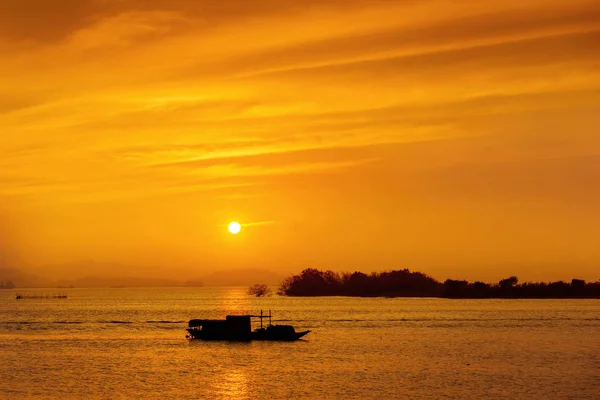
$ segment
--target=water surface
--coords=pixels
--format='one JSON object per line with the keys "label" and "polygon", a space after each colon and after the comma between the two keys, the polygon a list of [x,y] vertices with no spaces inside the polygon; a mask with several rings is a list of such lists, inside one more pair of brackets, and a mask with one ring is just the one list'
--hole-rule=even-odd
{"label": "water surface", "polygon": [[[354,298],[337,297],[295,298],[278,297],[254,298],[247,295],[244,288],[161,288],[145,289],[115,288],[111,289],[69,289],[67,300],[14,300],[15,290],[0,290],[0,398],[151,398],[264,399],[430,399],[451,398],[474,399],[600,399],[600,300],[481,300]],[[190,318],[222,318],[228,314],[256,313],[261,309],[272,309],[277,322],[295,325],[297,330],[312,329],[304,340],[291,343],[256,342],[234,343],[190,341],[185,339],[185,325]]]}

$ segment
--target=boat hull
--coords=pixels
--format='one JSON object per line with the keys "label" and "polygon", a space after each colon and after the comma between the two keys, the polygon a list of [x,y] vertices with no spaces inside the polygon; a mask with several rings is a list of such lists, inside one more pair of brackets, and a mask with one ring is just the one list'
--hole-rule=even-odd
{"label": "boat hull", "polygon": [[226,341],[249,342],[251,339],[251,335],[247,334],[237,334],[233,333],[229,334],[219,333],[218,334],[205,331],[205,330],[191,328],[187,330],[189,339],[194,339],[210,341]]}
{"label": "boat hull", "polygon": [[276,332],[270,332],[267,330],[258,330],[254,331],[249,335],[237,335],[211,334],[199,329],[189,328],[191,329],[187,329],[189,339],[212,341],[225,341],[248,342],[252,340],[261,341],[294,341],[298,340],[310,332],[310,330],[299,332],[290,332],[286,333]]}
{"label": "boat hull", "polygon": [[301,338],[310,332],[310,330],[300,332],[295,332],[287,334],[274,334],[266,332],[253,332],[252,340],[263,341],[295,341]]}

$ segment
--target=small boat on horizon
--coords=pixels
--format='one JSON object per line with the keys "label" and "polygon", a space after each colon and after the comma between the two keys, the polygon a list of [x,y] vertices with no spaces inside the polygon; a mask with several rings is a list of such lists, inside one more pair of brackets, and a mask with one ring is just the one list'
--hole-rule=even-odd
{"label": "small boat on horizon", "polygon": [[[268,315],[263,315],[262,309],[260,315],[228,315],[225,320],[193,319],[189,321],[187,330],[188,334],[186,337],[190,339],[211,340],[238,341],[249,341],[253,340],[264,341],[294,341],[301,338],[310,332],[310,330],[300,332],[296,332],[293,326],[289,325],[272,325],[272,316],[270,310]],[[256,318],[260,319],[260,328],[253,330],[251,329],[251,318]],[[269,324],[263,328],[263,319],[269,318]]]}

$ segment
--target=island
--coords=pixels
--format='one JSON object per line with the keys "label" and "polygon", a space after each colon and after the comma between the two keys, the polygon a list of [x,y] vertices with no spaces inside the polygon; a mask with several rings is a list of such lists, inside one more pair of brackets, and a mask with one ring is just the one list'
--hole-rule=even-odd
{"label": "island", "polygon": [[304,270],[298,275],[294,275],[285,279],[279,288],[278,294],[286,296],[347,296],[370,297],[429,297],[454,298],[600,298],[600,281],[594,282],[587,282],[581,279],[573,279],[569,282],[560,281],[552,282],[527,282],[519,283],[518,277],[512,276],[495,283],[487,283],[479,281],[471,282],[464,280],[447,279],[442,283],[432,277],[420,272],[412,272],[407,269],[378,272],[367,274],[362,272],[340,273],[309,268]]}

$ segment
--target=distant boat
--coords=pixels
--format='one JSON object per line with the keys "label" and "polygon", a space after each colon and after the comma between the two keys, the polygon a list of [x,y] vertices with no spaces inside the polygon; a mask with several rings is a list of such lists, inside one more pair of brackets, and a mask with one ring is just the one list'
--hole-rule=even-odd
{"label": "distant boat", "polygon": [[[187,330],[188,334],[186,337],[190,339],[213,340],[236,341],[249,341],[253,340],[266,341],[295,341],[308,334],[310,330],[300,332],[296,332],[293,326],[287,325],[272,325],[272,317],[269,310],[269,315],[263,315],[262,309],[260,315],[243,315],[239,316],[231,315],[226,316],[226,320],[215,320],[193,319],[189,321]],[[251,318],[260,318],[260,327],[253,331],[251,327]],[[263,319],[269,318],[269,324],[263,328]]]}
{"label": "distant boat", "polygon": [[63,294],[43,294],[17,293],[16,296],[16,300],[33,299],[67,299],[67,295]]}

